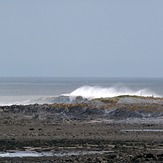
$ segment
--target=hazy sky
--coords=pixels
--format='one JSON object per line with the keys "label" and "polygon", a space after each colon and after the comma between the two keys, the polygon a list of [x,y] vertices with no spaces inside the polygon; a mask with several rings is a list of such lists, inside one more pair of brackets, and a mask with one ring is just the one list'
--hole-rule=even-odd
{"label": "hazy sky", "polygon": [[86,76],[103,77],[163,77],[163,0],[0,0],[0,76],[35,76],[82,77]]}

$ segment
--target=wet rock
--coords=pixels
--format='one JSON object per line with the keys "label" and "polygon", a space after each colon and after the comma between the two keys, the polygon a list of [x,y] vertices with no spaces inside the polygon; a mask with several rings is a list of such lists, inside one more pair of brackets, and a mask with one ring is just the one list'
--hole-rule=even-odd
{"label": "wet rock", "polygon": [[116,119],[137,118],[154,118],[161,117],[163,114],[163,106],[158,104],[133,104],[135,103],[129,104],[110,103],[106,103],[99,101],[101,100],[95,100],[87,101],[89,100],[82,98],[84,97],[76,97],[73,102],[65,102],[69,100],[69,97],[64,96],[60,96],[57,100],[64,103],[45,104],[41,105],[42,104],[24,105],[0,106],[0,117],[2,120],[5,119],[25,120],[46,121],[46,120],[49,122],[71,120],[91,120],[99,118],[104,119],[102,118],[109,119]]}
{"label": "wet rock", "polygon": [[157,157],[155,155],[151,153],[147,153],[147,154],[138,155],[133,158],[132,161],[136,162],[149,161],[157,161]]}
{"label": "wet rock", "polygon": [[119,119],[134,118],[142,118],[142,115],[138,112],[135,111],[131,111],[125,108],[120,108],[118,109],[117,109],[113,111],[111,111],[108,115],[110,118],[115,119]]}
{"label": "wet rock", "polygon": [[163,161],[163,154],[159,154],[157,155],[158,161]]}

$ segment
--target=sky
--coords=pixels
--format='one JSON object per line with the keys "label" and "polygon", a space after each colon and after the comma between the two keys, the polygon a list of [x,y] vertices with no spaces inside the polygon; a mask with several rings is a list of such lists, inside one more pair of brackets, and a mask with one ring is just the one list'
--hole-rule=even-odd
{"label": "sky", "polygon": [[0,0],[0,76],[26,77],[30,76],[37,77],[124,77],[163,77],[163,0],[76,0]]}

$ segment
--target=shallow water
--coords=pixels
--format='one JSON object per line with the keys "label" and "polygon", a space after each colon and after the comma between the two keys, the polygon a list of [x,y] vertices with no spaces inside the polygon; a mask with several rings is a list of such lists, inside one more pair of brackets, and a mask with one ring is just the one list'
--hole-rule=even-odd
{"label": "shallow water", "polygon": [[87,123],[98,123],[113,124],[163,124],[163,117],[159,117],[157,118],[129,118],[120,120],[106,119],[101,119],[88,121]]}
{"label": "shallow water", "polygon": [[129,132],[163,132],[163,129],[124,129],[126,130],[122,130],[120,131]]}
{"label": "shallow water", "polygon": [[16,151],[14,152],[0,152],[0,157],[12,158],[15,157],[53,157],[51,156],[60,157],[71,156],[76,155],[74,156],[83,155],[89,155],[100,154],[109,153],[113,151],[75,151],[59,152],[54,152],[50,151],[48,152],[44,152],[28,151]]}

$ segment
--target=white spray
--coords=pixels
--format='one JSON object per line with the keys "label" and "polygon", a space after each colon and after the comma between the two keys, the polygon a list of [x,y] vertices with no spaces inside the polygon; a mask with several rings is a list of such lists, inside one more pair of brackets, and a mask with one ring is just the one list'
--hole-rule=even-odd
{"label": "white spray", "polygon": [[112,97],[122,95],[129,95],[146,96],[153,96],[158,97],[160,96],[151,91],[147,89],[133,90],[130,89],[125,87],[118,88],[114,87],[105,88],[101,87],[93,86],[84,86],[82,87],[81,87],[70,93],[69,96],[72,97],[81,96],[89,99],[98,98],[104,97],[102,98],[108,97]]}

